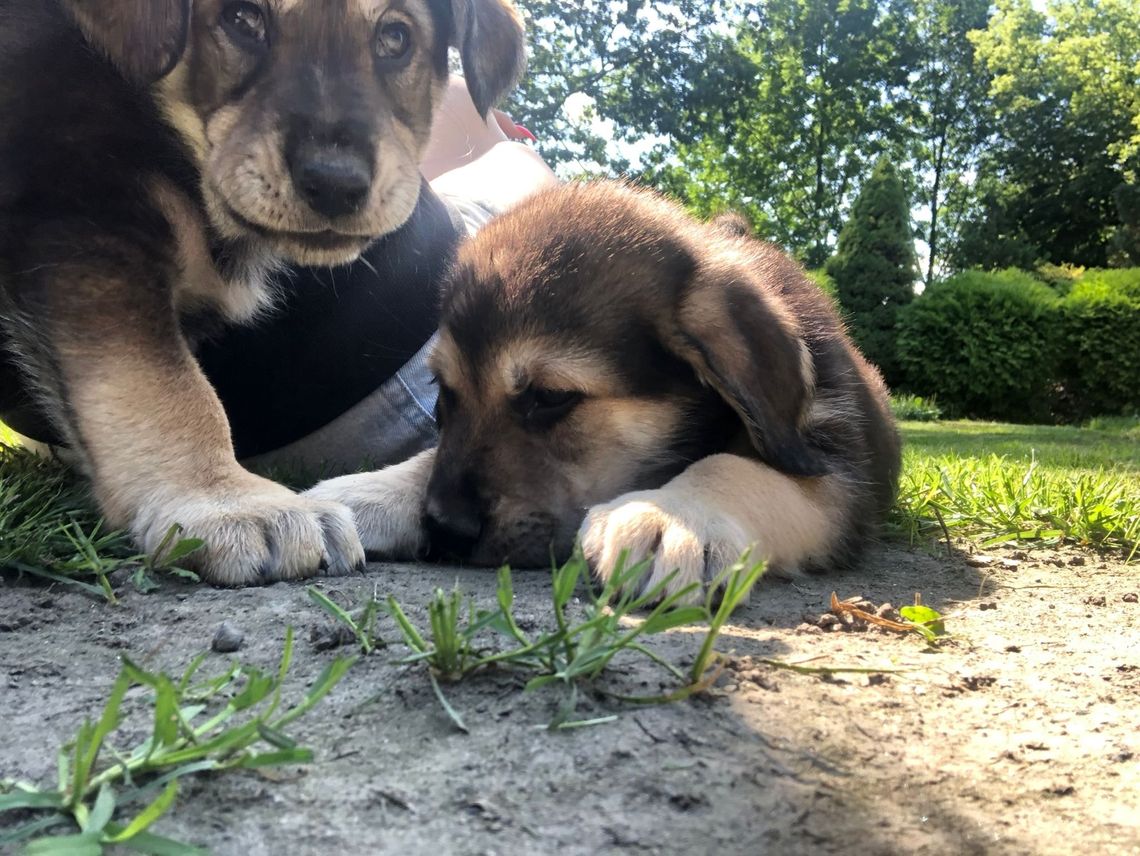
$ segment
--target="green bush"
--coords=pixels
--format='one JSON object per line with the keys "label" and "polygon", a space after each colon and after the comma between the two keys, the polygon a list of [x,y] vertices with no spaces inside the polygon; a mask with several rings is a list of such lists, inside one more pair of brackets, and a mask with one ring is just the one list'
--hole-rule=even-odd
{"label": "green bush", "polygon": [[899,393],[890,395],[890,405],[892,413],[897,420],[904,421],[932,422],[941,419],[942,410],[933,396],[925,397],[908,393]]}
{"label": "green bush", "polygon": [[1050,263],[1045,263],[1038,266],[1033,272],[1035,277],[1051,287],[1059,295],[1064,296],[1070,292],[1075,282],[1083,276],[1086,269],[1080,266],[1067,264],[1057,265]]}
{"label": "green bush", "polygon": [[1066,416],[1080,418],[1098,415],[1135,413],[1140,407],[1140,268],[1090,271],[1076,283],[1061,304],[1061,371],[1065,394]]}
{"label": "green bush", "polygon": [[1059,358],[1056,333],[1059,299],[1053,290],[1026,272],[1012,269],[996,272],[966,271],[934,286],[899,312],[898,357],[906,376],[908,389],[923,395],[936,395],[942,407],[952,415],[1023,422],[1052,420]]}

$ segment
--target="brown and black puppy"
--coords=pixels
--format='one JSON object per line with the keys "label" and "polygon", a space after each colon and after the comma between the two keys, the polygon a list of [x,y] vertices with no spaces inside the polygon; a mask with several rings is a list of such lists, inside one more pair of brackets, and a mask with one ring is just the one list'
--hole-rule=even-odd
{"label": "brown and black puppy", "polygon": [[680,568],[670,587],[709,580],[749,548],[783,572],[824,568],[851,560],[892,502],[900,464],[900,445],[880,376],[856,351],[829,301],[793,262],[773,247],[742,234],[738,224],[703,225],[657,195],[613,183],[571,184],[533,198],[489,225],[462,249],[445,298],[441,331],[431,362],[439,383],[440,446],[395,468],[322,482],[309,495],[352,507],[366,550],[402,559],[423,551],[484,564],[540,565],[569,554],[577,536],[597,575],[611,574],[622,550],[654,558],[648,586]]}
{"label": "brown and black puppy", "polygon": [[414,210],[420,187],[418,164],[446,78],[448,45],[458,46],[473,100],[483,112],[514,83],[524,59],[519,18],[506,0],[0,0],[0,341],[91,478],[96,498],[113,525],[128,527],[144,550],[154,549],[174,522],[207,542],[196,561],[207,580],[240,584],[353,568],[364,558],[347,509],[300,496],[247,472],[236,462],[224,411],[191,354],[194,340],[207,325],[247,322],[273,307],[272,273],[284,263],[330,265],[353,262],[374,238],[398,228]]}

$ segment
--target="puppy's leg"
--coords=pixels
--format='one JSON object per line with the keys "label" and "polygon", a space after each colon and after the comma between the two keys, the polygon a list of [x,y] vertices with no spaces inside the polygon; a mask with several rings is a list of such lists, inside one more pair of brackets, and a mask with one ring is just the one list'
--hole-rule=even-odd
{"label": "puppy's leg", "polygon": [[824,557],[835,543],[845,521],[838,486],[827,477],[806,479],[787,477],[759,461],[723,453],[699,460],[660,489],[632,492],[590,510],[579,532],[583,549],[597,577],[604,581],[611,577],[622,551],[628,551],[627,565],[652,557],[650,569],[641,579],[642,592],[677,572],[664,591],[668,595],[694,582],[706,585],[750,548],[753,561],[763,559],[779,569],[792,570],[813,557]]}
{"label": "puppy's leg", "polygon": [[[51,279],[18,295],[10,302],[21,311],[15,328],[18,352],[91,480],[95,496],[111,525],[128,528],[144,551],[154,550],[174,523],[183,525],[186,535],[203,539],[205,546],[185,560],[209,581],[229,586],[308,576],[323,568],[344,573],[362,565],[365,558],[346,507],[299,497],[287,489],[244,470],[235,459],[224,410],[181,336],[168,292],[155,285],[124,281],[123,269],[130,270],[132,247],[120,245],[121,255],[113,259],[93,254],[80,264],[53,266]],[[140,279],[150,273],[145,262],[135,268]]]}
{"label": "puppy's leg", "polygon": [[322,501],[339,503],[351,509],[364,548],[370,556],[388,559],[415,559],[427,542],[421,521],[435,455],[435,448],[423,452],[406,461],[379,471],[344,476],[324,481],[308,491],[303,496]]}

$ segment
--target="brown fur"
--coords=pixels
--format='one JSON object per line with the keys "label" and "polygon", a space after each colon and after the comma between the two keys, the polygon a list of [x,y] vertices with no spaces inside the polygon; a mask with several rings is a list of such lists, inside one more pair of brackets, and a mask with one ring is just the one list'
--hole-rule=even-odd
{"label": "brown fur", "polygon": [[[345,507],[300,496],[244,470],[236,461],[225,413],[193,357],[188,320],[205,316],[229,323],[244,323],[271,309],[274,297],[267,276],[284,263],[332,265],[353,261],[374,239],[404,224],[418,200],[418,164],[446,78],[448,45],[459,48],[473,97],[483,111],[512,85],[522,63],[521,25],[509,0],[265,0],[243,5],[214,0],[0,0],[0,270],[0,341],[93,482],[94,494],[113,525],[129,528],[143,549],[155,549],[175,522],[207,544],[189,560],[213,583],[242,584],[358,567],[364,555]],[[304,169],[315,163],[352,175],[360,187],[332,195]]]}
{"label": "brown fur", "polygon": [[367,548],[400,558],[422,550],[488,564],[540,565],[569,553],[577,536],[598,575],[610,574],[622,549],[655,557],[649,584],[680,568],[669,589],[709,579],[748,548],[782,570],[819,569],[852,560],[893,499],[899,467],[899,442],[879,375],[855,350],[828,300],[784,254],[731,228],[700,224],[660,197],[621,184],[574,184],[537,196],[489,225],[462,250],[445,301],[441,337],[431,360],[440,384],[441,441],[437,451],[385,471],[327,481],[309,495],[350,505],[362,529]]}

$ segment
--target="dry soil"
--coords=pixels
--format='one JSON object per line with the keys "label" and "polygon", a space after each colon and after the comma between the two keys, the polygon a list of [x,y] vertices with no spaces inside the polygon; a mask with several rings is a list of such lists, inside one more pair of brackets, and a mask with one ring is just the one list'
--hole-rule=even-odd
{"label": "dry soil", "polygon": [[[491,674],[447,688],[472,733],[460,734],[443,714],[422,669],[392,664],[404,650],[398,644],[360,661],[326,701],[293,729],[318,755],[311,766],[198,778],[156,830],[208,847],[218,854],[309,854],[880,853],[1140,853],[1140,571],[1113,560],[1077,551],[998,551],[989,566],[961,550],[949,555],[882,547],[856,572],[789,583],[765,582],[727,628],[719,648],[732,656],[713,693],[685,702],[639,709],[587,694],[582,716],[619,715],[613,723],[563,732],[543,731],[558,701],[550,692],[523,693],[517,676]],[[303,687],[335,653],[309,643],[310,630],[327,624],[299,583],[230,592],[172,582],[145,596],[124,587],[120,605],[105,604],[75,591],[0,580],[0,777],[51,782],[56,749],[107,696],[122,652],[153,667],[178,671],[209,643],[224,620],[245,634],[237,655],[210,654],[206,668],[220,671],[232,656],[269,667],[277,661],[286,625],[296,626],[300,641],[292,677]],[[494,575],[484,571],[374,564],[364,576],[320,582],[344,604],[392,591],[418,620],[432,589],[456,582],[486,604],[493,599]],[[832,592],[898,605],[916,594],[944,613],[951,637],[932,650],[916,635],[818,629]],[[536,626],[548,620],[548,574],[520,571],[516,581],[519,613]],[[658,669],[623,659],[607,685],[616,692],[651,693],[667,683]],[[654,643],[668,657],[682,662],[694,655],[700,635],[680,630]],[[801,674],[762,661],[879,670],[871,673]],[[386,618],[380,632],[393,640],[396,631]]]}

